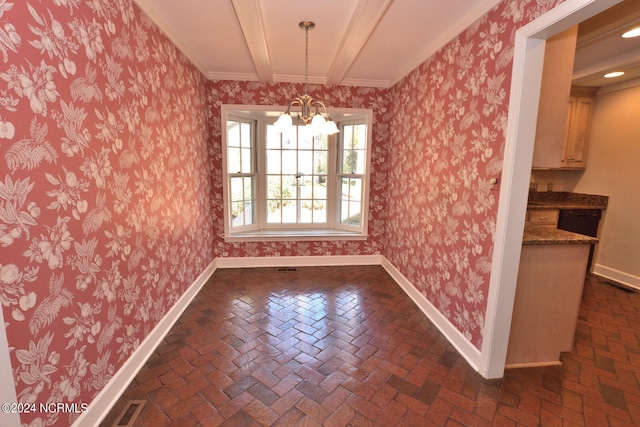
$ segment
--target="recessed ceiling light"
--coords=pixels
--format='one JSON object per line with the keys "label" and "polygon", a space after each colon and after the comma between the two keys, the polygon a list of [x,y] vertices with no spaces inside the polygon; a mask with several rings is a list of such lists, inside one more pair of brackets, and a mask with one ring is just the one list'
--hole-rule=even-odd
{"label": "recessed ceiling light", "polygon": [[628,38],[639,37],[640,35],[640,27],[638,27],[624,33],[622,36],[624,38]]}
{"label": "recessed ceiling light", "polygon": [[618,77],[625,74],[625,73],[621,71],[618,71],[614,72],[608,73],[603,76],[606,78],[611,78]]}

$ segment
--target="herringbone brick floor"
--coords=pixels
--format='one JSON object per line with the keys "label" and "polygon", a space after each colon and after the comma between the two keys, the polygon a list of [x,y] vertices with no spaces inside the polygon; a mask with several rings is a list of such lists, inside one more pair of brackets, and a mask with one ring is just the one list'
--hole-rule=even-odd
{"label": "herringbone brick floor", "polygon": [[586,281],[574,351],[562,355],[563,366],[509,370],[501,380],[485,380],[475,373],[380,266],[300,268],[298,272],[277,272],[273,269],[237,269],[217,270],[131,384],[101,425],[111,426],[129,400],[141,400],[146,402],[134,425],[145,426],[471,426],[640,426],[640,314],[640,296],[591,277]]}

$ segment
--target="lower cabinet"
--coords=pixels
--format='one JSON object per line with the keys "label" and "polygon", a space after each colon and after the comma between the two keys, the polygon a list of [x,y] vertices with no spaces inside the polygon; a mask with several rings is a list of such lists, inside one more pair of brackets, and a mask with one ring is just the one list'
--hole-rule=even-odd
{"label": "lower cabinet", "polygon": [[506,368],[530,367],[560,364],[560,353],[572,350],[585,277],[590,244],[553,244],[551,245],[523,245],[522,250],[506,362]]}

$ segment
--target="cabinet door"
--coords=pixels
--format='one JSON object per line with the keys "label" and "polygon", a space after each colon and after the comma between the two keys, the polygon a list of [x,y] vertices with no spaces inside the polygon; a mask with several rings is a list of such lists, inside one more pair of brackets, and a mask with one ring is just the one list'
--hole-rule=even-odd
{"label": "cabinet door", "polygon": [[575,96],[571,96],[569,104],[569,113],[567,119],[567,123],[561,167],[575,169],[584,169],[586,166],[586,161],[591,119],[594,101],[594,97]]}
{"label": "cabinet door", "polygon": [[546,41],[544,62],[542,74],[541,87],[532,165],[532,169],[558,169],[562,167],[561,162],[568,110],[567,103],[570,97],[573,68],[577,36],[577,25],[551,38]]}

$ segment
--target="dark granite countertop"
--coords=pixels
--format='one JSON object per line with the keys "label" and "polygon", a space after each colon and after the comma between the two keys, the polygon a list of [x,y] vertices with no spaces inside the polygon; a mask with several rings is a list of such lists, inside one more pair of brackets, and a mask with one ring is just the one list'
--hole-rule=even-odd
{"label": "dark granite countertop", "polygon": [[576,244],[590,244],[597,243],[599,239],[588,236],[563,230],[558,229],[552,226],[526,223],[525,224],[523,239],[523,245],[553,245]]}
{"label": "dark granite countertop", "polygon": [[540,209],[606,209],[608,202],[608,196],[586,194],[566,192],[537,192],[530,195],[527,208],[533,210]]}

